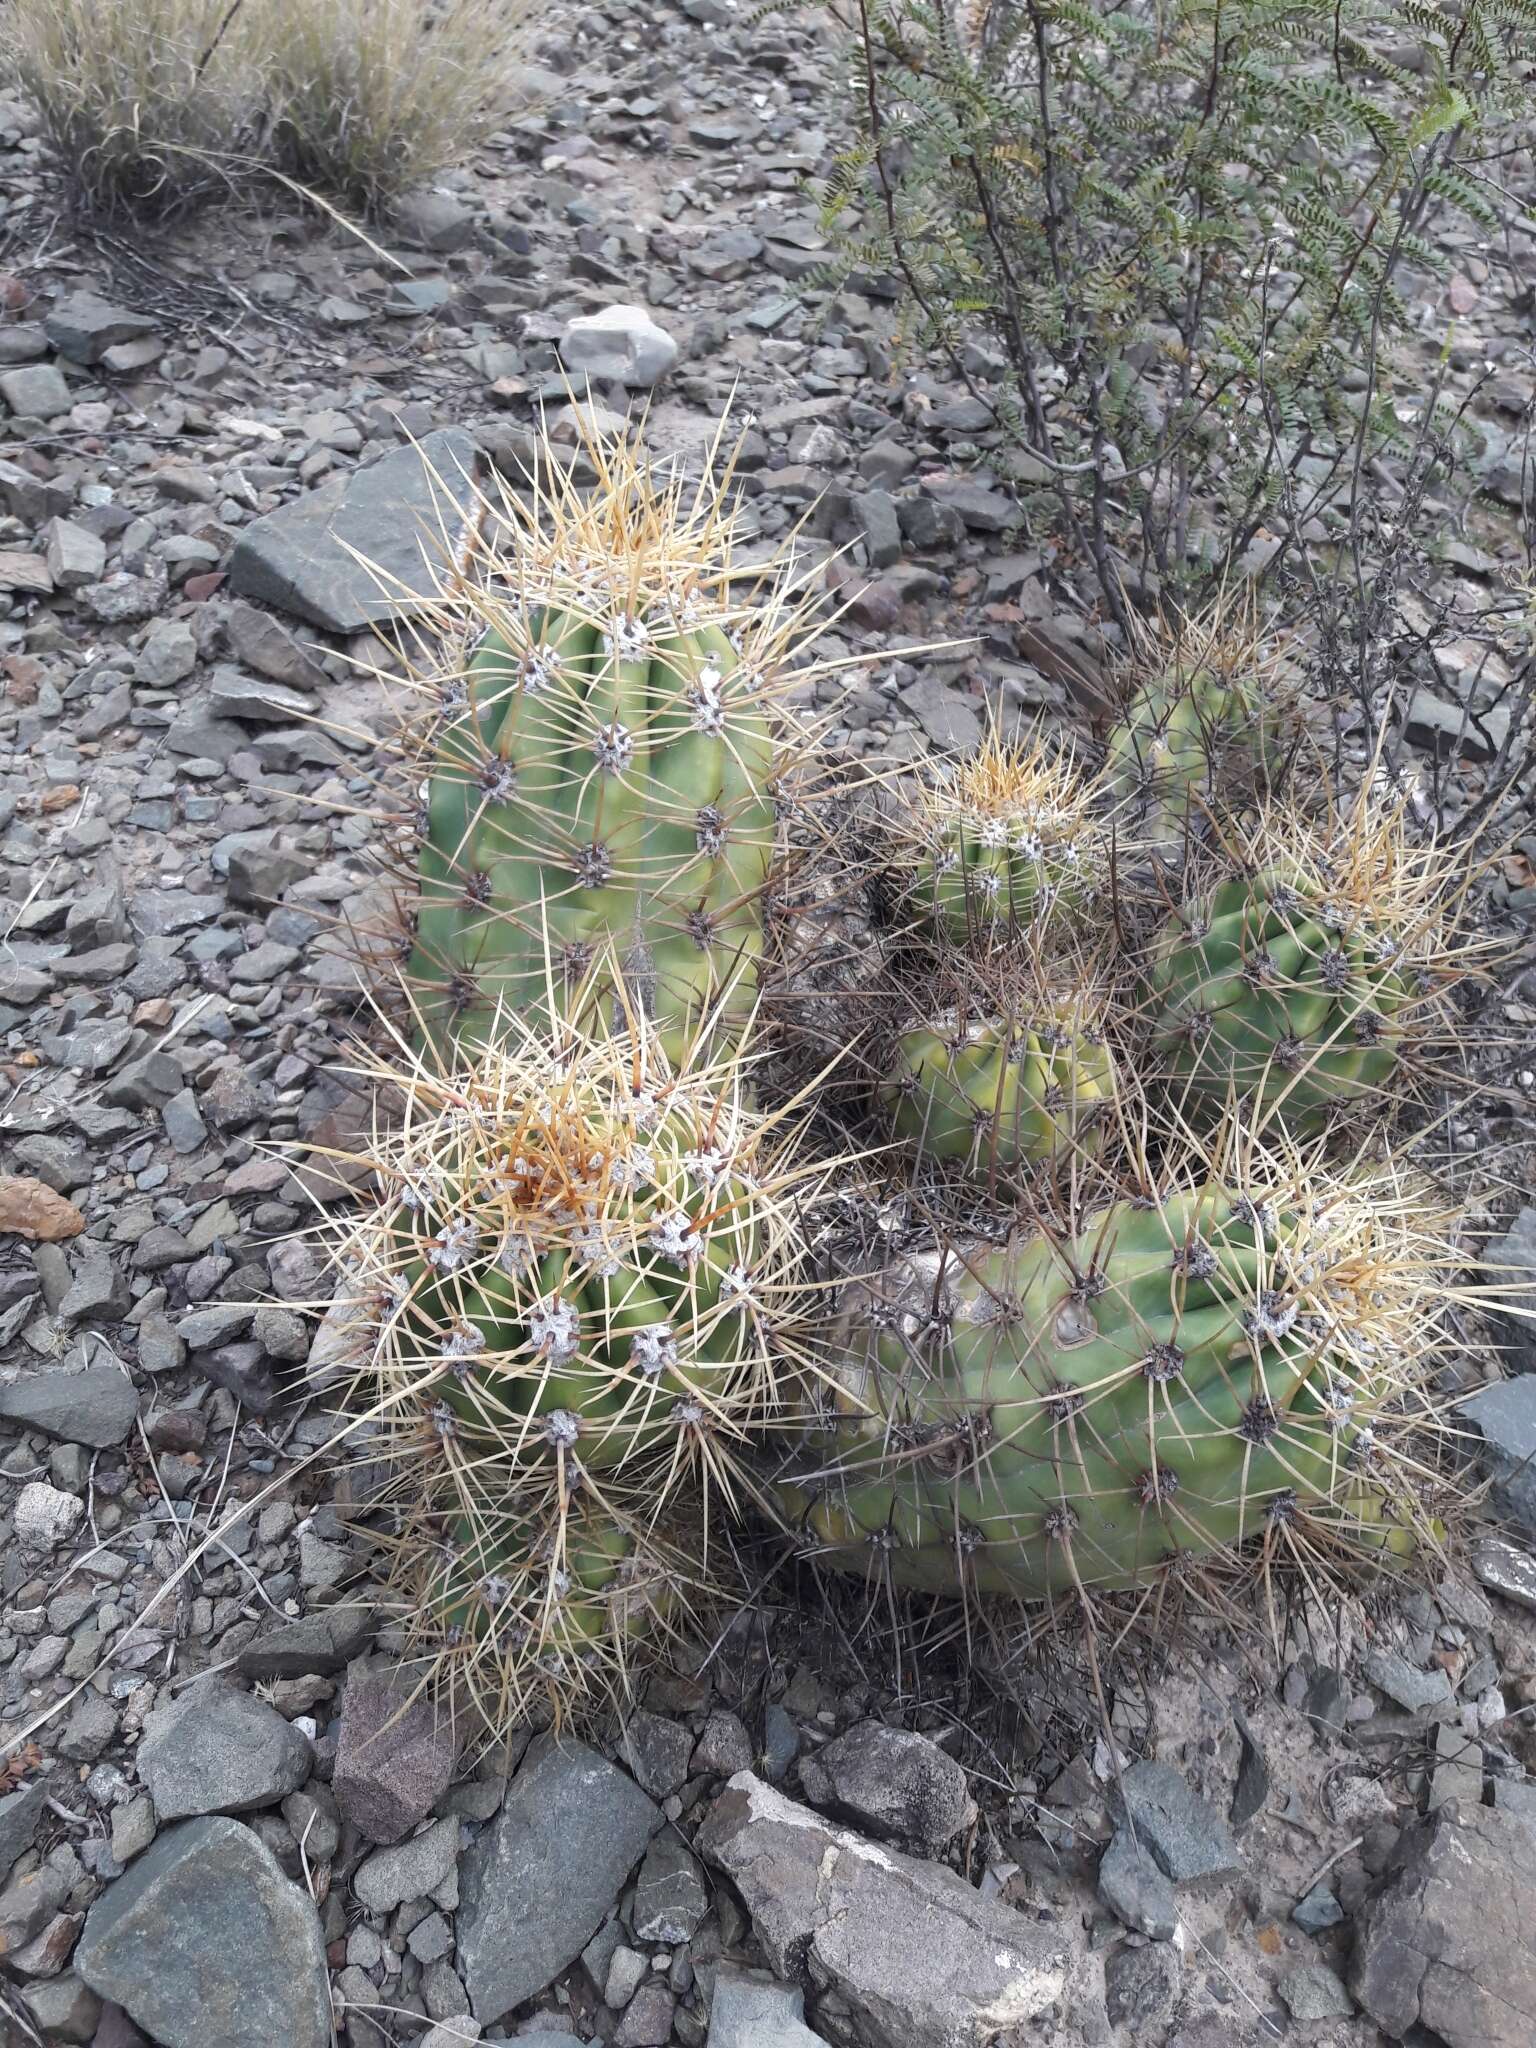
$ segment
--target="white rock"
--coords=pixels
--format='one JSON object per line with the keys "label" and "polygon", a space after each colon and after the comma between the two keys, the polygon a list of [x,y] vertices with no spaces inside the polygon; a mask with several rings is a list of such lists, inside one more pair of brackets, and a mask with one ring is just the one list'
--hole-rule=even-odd
{"label": "white rock", "polygon": [[559,343],[562,362],[575,381],[585,377],[597,382],[620,382],[631,388],[647,388],[655,384],[677,362],[678,343],[658,325],[644,308],[630,305],[617,305],[568,321]]}
{"label": "white rock", "polygon": [[78,1497],[40,1481],[33,1481],[23,1487],[14,1509],[14,1526],[16,1537],[23,1543],[38,1550],[51,1550],[70,1536],[84,1514],[84,1504]]}

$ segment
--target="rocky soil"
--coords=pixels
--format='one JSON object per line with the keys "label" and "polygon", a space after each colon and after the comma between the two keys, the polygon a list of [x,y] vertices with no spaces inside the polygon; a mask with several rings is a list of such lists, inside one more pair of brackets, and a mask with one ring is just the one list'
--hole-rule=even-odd
{"label": "rocky soil", "polygon": [[[810,309],[796,293],[823,249],[802,185],[838,133],[841,54],[812,17],[754,20],[732,0],[554,15],[521,114],[470,169],[416,198],[384,236],[395,261],[269,196],[149,239],[72,231],[24,107],[0,105],[0,1182],[0,1759],[0,2040],[207,2048],[598,2039],[617,2048],[985,2048],[991,2043],[1206,2048],[1274,2041],[1524,2048],[1536,2037],[1536,1351],[1519,1327],[1501,1333],[1518,1376],[1471,1401],[1499,1515],[1426,1590],[1347,1613],[1260,1617],[1249,1641],[1210,1628],[1113,1693],[1110,1728],[1055,1653],[1010,1668],[1011,1715],[987,1714],[776,1608],[701,1672],[667,1675],[595,1746],[524,1733],[471,1762],[453,1729],[400,1691],[392,1630],[370,1600],[366,1542],[342,1517],[366,1442],[327,1455],[340,1368],[331,1332],[304,1312],[328,1287],[307,1226],[349,1190],[306,1151],[349,1142],[369,1115],[345,1068],[360,995],[349,936],[369,921],[373,767],[395,711],[370,630],[386,605],[345,542],[420,587],[422,542],[476,465],[525,457],[540,401],[570,448],[562,363],[613,413],[643,404],[652,449],[696,461],[731,403],[743,427],[741,509],[766,544],[802,520],[869,664],[826,694],[835,745],[892,760],[977,737],[986,695],[1047,715],[1093,702],[1113,650],[1064,562],[989,469],[984,413],[961,387],[895,358],[893,308],[852,293]],[[1529,236],[1488,251],[1466,239],[1422,308],[1427,360],[1453,312],[1458,389],[1477,387],[1478,489],[1446,507],[1440,560],[1403,598],[1426,653],[1406,732],[1453,808],[1477,797],[1508,721],[1522,653],[1500,578],[1523,561],[1521,427],[1531,408]],[[1451,1148],[1480,1158],[1511,1263],[1536,1271],[1536,1213],[1511,1199],[1529,1150],[1531,1004],[1517,965],[1502,1000],[1500,1093],[1450,1126]],[[1536,911],[1535,843],[1517,784],[1491,907],[1514,939]]]}

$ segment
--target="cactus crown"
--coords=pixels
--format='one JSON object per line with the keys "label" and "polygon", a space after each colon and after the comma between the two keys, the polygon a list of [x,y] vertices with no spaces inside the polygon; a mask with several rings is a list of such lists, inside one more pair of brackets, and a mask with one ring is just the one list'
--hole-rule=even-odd
{"label": "cactus crown", "polygon": [[1060,913],[1090,903],[1107,881],[1110,837],[1098,785],[1080,773],[1069,750],[1049,748],[1039,737],[1008,740],[994,723],[973,756],[946,765],[933,783],[916,786],[908,815],[900,822],[894,858],[900,892],[912,915],[959,941],[1043,927]]}

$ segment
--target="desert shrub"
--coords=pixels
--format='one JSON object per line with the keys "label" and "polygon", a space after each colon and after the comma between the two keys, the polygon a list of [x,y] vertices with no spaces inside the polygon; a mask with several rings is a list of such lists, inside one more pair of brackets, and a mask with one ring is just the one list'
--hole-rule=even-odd
{"label": "desert shrub", "polygon": [[98,216],[171,209],[205,193],[221,179],[220,160],[259,146],[265,97],[256,41],[240,21],[240,0],[25,0],[14,0],[0,29],[0,60],[37,106],[79,211]]}
{"label": "desert shrub", "polygon": [[271,0],[282,19],[271,66],[274,145],[280,165],[288,174],[369,212],[462,158],[503,119],[513,96],[513,71],[523,10],[512,0]]}
{"label": "desert shrub", "polygon": [[1168,7],[1095,8],[1078,0],[996,0],[961,17],[925,0],[860,0],[856,43],[860,136],[825,187],[826,216],[844,235],[838,282],[856,272],[891,279],[910,310],[913,343],[945,352],[1009,434],[1016,478],[1095,573],[1110,611],[1123,616],[1119,546],[1168,592],[1237,562],[1285,496],[1297,532],[1365,453],[1404,431],[1423,394],[1395,375],[1394,343],[1408,325],[1398,277],[1439,267],[1432,225],[1449,208],[1494,228],[1501,209],[1491,128],[1528,106],[1536,17],[1532,0],[1176,0]]}

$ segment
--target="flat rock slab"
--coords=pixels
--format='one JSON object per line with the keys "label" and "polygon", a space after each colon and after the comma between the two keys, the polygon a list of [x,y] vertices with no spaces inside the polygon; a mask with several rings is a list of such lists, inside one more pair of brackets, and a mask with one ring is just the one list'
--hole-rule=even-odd
{"label": "flat rock slab", "polygon": [[80,1975],[96,1992],[120,2005],[163,2048],[326,2048],[332,2041],[328,1979],[319,1919],[309,1896],[286,1878],[270,1850],[247,1827],[227,1818],[187,1819],[166,1830],[92,1906],[73,1960]]}
{"label": "flat rock slab", "polygon": [[459,546],[474,503],[475,443],[465,430],[449,427],[316,490],[252,522],[239,537],[229,561],[230,591],[273,605],[322,629],[345,634],[420,610]]}
{"label": "flat rock slab", "polygon": [[662,1820],[661,1811],[628,1776],[581,1743],[545,1735],[531,1745],[496,1818],[467,1850],[460,1863],[460,1903],[456,1930],[459,1968],[475,2017],[487,2026],[549,1984],[589,1943]]}
{"label": "flat rock slab", "polygon": [[0,1417],[62,1440],[101,1449],[121,1443],[130,1433],[139,1409],[138,1397],[127,1374],[109,1365],[79,1371],[53,1370],[28,1374],[0,1391]]}
{"label": "flat rock slab", "polygon": [[1536,1833],[1522,1816],[1496,1808],[1457,1804],[1442,1809],[1405,1830],[1377,1889],[1359,1915],[1349,1989],[1385,2034],[1398,2041],[1420,2026],[1453,2048],[1528,2048],[1536,2038]]}
{"label": "flat rock slab", "polygon": [[856,2037],[870,2048],[988,2048],[1005,2029],[1026,2027],[1064,1994],[1072,1952],[1064,1936],[975,1891],[955,1873],[834,1828],[749,1772],[739,1772],[715,1800],[697,1841],[701,1854],[737,1884],[765,1954],[778,1974],[839,1992],[855,2014]]}

